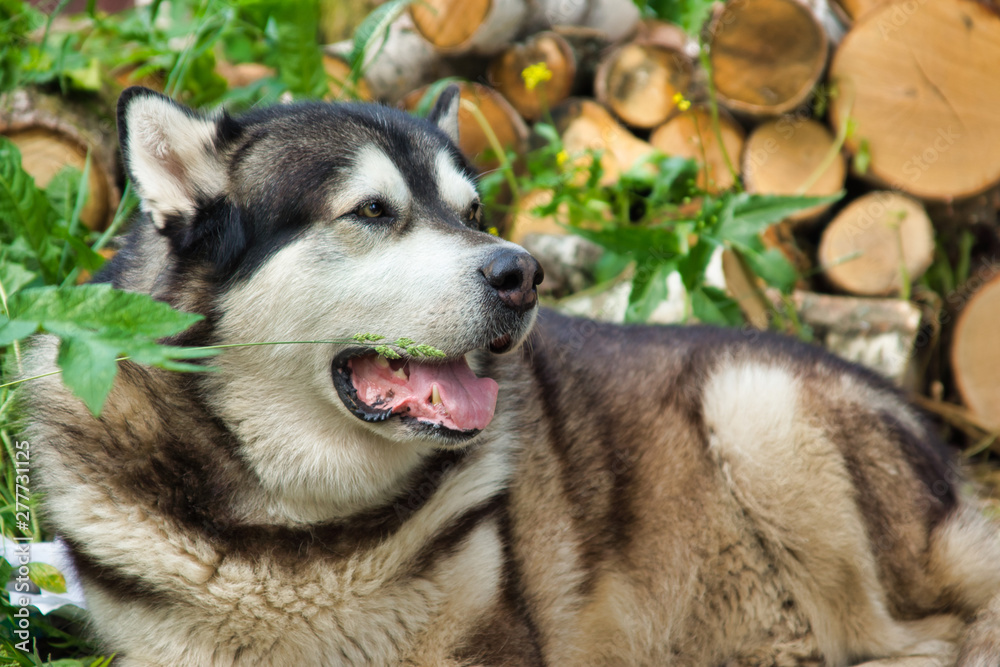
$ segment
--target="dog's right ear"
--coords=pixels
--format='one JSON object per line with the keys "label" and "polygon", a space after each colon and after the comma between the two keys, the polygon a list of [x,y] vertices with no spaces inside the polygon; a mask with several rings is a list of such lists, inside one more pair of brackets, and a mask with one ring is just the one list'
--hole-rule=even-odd
{"label": "dog's right ear", "polygon": [[437,125],[451,140],[457,144],[459,140],[458,112],[460,101],[460,89],[456,84],[450,84],[439,95],[434,106],[428,115],[426,119]]}
{"label": "dog's right ear", "polygon": [[117,109],[119,137],[126,168],[141,200],[142,209],[149,213],[155,226],[162,231],[176,225],[184,226],[192,220],[199,206],[223,195],[226,187],[226,172],[220,156],[220,143],[236,134],[235,122],[224,113],[206,116],[193,111],[154,91],[140,87],[130,87],[121,94]]}

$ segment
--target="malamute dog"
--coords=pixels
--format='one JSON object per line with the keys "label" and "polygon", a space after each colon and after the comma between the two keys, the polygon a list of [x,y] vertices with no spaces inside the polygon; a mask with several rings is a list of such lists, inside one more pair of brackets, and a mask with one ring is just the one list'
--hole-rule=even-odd
{"label": "malamute dog", "polygon": [[[349,339],[358,332],[403,337],[441,349],[447,358],[384,358],[358,342],[237,347],[212,360],[218,371],[184,375],[123,363],[107,406],[98,420],[53,377],[32,383],[27,434],[39,457],[48,519],[73,551],[100,641],[127,666],[493,665],[747,667],[842,665],[997,667],[1000,663],[1000,535],[968,497],[948,453],[915,412],[883,380],[817,350],[779,337],[699,327],[623,327],[565,318],[536,308],[539,264],[519,247],[483,232],[475,174],[456,147],[458,91],[445,92],[427,121],[375,105],[297,104],[253,111],[242,117],[194,112],[148,90],[132,87],[119,100],[120,143],[144,212],[103,278],[118,287],[147,293],[206,319],[170,342],[189,345]],[[32,351],[32,375],[56,368],[56,341],[40,337]]]}

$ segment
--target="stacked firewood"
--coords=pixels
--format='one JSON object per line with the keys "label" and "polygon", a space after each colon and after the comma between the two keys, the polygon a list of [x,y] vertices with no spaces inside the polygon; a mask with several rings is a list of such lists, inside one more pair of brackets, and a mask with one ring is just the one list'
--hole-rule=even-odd
{"label": "stacked firewood", "polygon": [[[420,0],[394,20],[383,41],[370,49],[356,94],[413,110],[430,102],[442,78],[456,78],[463,93],[459,119],[462,150],[484,171],[498,167],[496,144],[519,153],[527,151],[532,122],[554,119],[569,156],[599,148],[606,183],[655,151],[692,158],[702,166],[699,186],[713,193],[741,184],[751,194],[826,195],[847,191],[838,203],[806,210],[771,228],[767,241],[783,249],[808,279],[793,300],[803,318],[835,349],[912,384],[926,358],[921,339],[958,315],[957,326],[948,325],[954,383],[974,418],[1000,429],[1000,260],[993,256],[969,269],[973,278],[958,298],[901,300],[941,253],[935,239],[977,219],[1000,248],[997,214],[1000,204],[1000,12],[976,0],[758,0],[733,0],[716,6],[699,43],[674,25],[642,18],[632,0]],[[557,221],[532,214],[547,193],[523,193],[521,208],[498,226],[519,242],[562,231]],[[727,285],[754,324],[768,324],[761,289],[727,273]],[[347,79],[349,43],[324,48],[329,73],[336,79]],[[24,113],[0,128],[24,144],[31,119]],[[77,162],[99,135],[75,137]],[[545,82],[534,86],[524,71],[544,63]],[[117,194],[95,197],[106,212]],[[592,262],[593,254],[576,246],[571,254]],[[719,105],[715,115],[709,103],[711,89]],[[552,275],[572,275],[562,267],[553,267]],[[95,152],[92,167],[107,160]]]}
{"label": "stacked firewood", "polygon": [[[956,202],[977,202],[978,215],[990,219],[995,238],[1000,195],[1000,143],[1000,126],[994,114],[1000,102],[1000,14],[973,0],[933,0],[926,3],[846,0],[832,6],[821,0],[733,0],[717,6],[702,35],[705,50],[676,26],[641,18],[630,0],[426,0],[398,19],[364,76],[374,96],[412,110],[436,90],[429,84],[444,77],[460,77],[463,97],[480,109],[504,148],[525,151],[532,122],[554,119],[569,155],[599,148],[607,182],[656,150],[695,159],[702,167],[699,186],[716,193],[739,183],[752,194],[827,195],[847,190],[841,202],[800,212],[768,231],[769,242],[782,248],[810,279],[793,299],[802,316],[831,348],[915,386],[930,351],[922,340],[961,310],[952,338],[952,373],[965,404],[979,417],[1000,427],[1000,278],[954,302],[903,299],[935,260],[937,227],[969,224],[954,212]],[[560,245],[538,236],[560,233],[559,221],[532,213],[549,193],[523,193],[521,207],[501,225],[515,241],[552,250],[553,276],[573,277],[565,264],[594,258],[576,239]],[[474,114],[464,109],[459,120],[463,150],[484,169],[496,168],[495,151]],[[740,285],[740,275],[725,274],[751,322],[768,323],[759,285]],[[547,79],[534,87],[524,71],[544,62]],[[708,101],[710,86],[719,104],[717,133]],[[979,274],[1000,273],[987,262]]]}

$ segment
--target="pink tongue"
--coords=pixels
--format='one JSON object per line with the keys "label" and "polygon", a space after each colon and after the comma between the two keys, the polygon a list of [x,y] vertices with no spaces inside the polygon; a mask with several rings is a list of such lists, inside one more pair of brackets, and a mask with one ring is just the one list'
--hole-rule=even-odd
{"label": "pink tongue", "polygon": [[[403,373],[377,363],[375,356],[352,359],[349,363],[352,373],[352,380],[360,400],[371,407],[384,410],[389,409],[398,414],[404,414],[422,421],[441,425],[454,430],[477,430],[485,428],[493,417],[498,391],[498,384],[490,378],[477,378],[463,358],[439,364],[408,362]],[[435,406],[432,401],[434,385],[438,390],[441,402]],[[407,370],[409,377],[401,377]]]}

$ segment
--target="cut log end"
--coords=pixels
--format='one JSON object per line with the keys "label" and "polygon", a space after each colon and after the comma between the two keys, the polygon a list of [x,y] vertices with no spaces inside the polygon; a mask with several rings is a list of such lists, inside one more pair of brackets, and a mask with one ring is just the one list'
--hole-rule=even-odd
{"label": "cut log end", "polygon": [[616,182],[621,174],[654,152],[653,146],[637,138],[617,122],[604,107],[590,100],[571,99],[553,110],[552,115],[557,128],[562,136],[564,148],[571,159],[585,161],[589,159],[588,151],[599,151],[603,175],[600,183],[607,185]]}
{"label": "cut log end", "polygon": [[655,44],[629,43],[609,54],[598,68],[594,84],[596,97],[627,124],[639,128],[652,128],[666,121],[678,106],[677,95],[685,95],[690,87],[692,75],[692,65],[683,53]]}
{"label": "cut log end", "polygon": [[949,2],[920,3],[911,7],[899,3],[873,11],[857,22],[839,47],[831,65],[831,77],[839,93],[831,102],[831,117],[837,127],[849,117],[856,127],[845,143],[849,151],[856,153],[864,144],[871,159],[867,174],[873,180],[930,201],[973,196],[1000,181],[1000,151],[989,148],[1000,146],[1000,125],[993,114],[1000,105],[1000,16],[985,5],[968,0]]}
{"label": "cut log end", "polygon": [[[523,45],[513,45],[490,63],[488,76],[493,86],[528,120],[537,120],[542,114],[544,109],[560,103],[570,95],[574,81],[576,66],[574,54],[566,40],[554,32],[543,32],[534,36]],[[522,74],[525,69],[543,62],[552,75],[550,79],[529,89]]]}
{"label": "cut log end", "polygon": [[[815,120],[794,116],[788,116],[759,125],[747,139],[744,149],[742,164],[744,183],[749,192],[761,194],[826,196],[835,194],[843,188],[846,177],[846,166],[844,158],[837,149],[835,139],[827,128]],[[789,220],[797,222],[814,218],[827,209],[830,205],[821,205],[803,210],[789,216]]]}
{"label": "cut log end", "polygon": [[991,273],[993,277],[977,290],[963,309],[956,325],[951,351],[952,368],[958,390],[966,406],[989,426],[1000,429],[1000,348],[997,331],[1000,320],[1000,266],[993,266]]}
{"label": "cut log end", "polygon": [[695,159],[699,165],[698,187],[714,194],[735,185],[735,177],[730,167],[735,168],[743,151],[744,135],[741,126],[725,113],[719,115],[719,135],[722,139],[721,144],[714,130],[710,110],[703,107],[695,107],[677,115],[652,133],[649,143],[665,154]]}
{"label": "cut log end", "polygon": [[819,261],[829,282],[839,289],[852,294],[872,296],[886,296],[899,293],[903,289],[905,280],[916,281],[927,269],[933,260],[934,238],[931,222],[921,204],[908,197],[893,192],[874,192],[857,199],[839,213],[824,231],[819,246]]}
{"label": "cut log end", "polygon": [[827,60],[828,40],[823,29],[807,6],[796,0],[733,0],[716,13],[710,28],[710,55],[713,79],[720,100],[731,110],[755,116],[773,116],[788,112],[804,102],[821,76]]}

